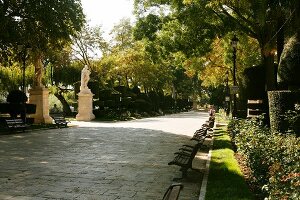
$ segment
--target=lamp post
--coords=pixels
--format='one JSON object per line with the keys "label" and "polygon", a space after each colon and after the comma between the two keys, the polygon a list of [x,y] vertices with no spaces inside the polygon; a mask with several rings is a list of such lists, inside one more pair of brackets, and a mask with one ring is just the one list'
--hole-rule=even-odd
{"label": "lamp post", "polygon": [[[22,85],[21,87],[24,94],[26,94],[25,79],[25,73],[26,65],[26,61],[29,55],[30,54],[28,54],[31,49],[28,45],[18,45],[18,51],[20,52],[20,56],[22,61]],[[24,123],[26,123],[26,106],[24,101],[22,104],[21,118],[22,118]]]}
{"label": "lamp post", "polygon": [[225,75],[226,85],[226,94],[225,98],[226,106],[226,116],[229,116],[230,110],[230,99],[229,84],[229,71],[227,71]]}
{"label": "lamp post", "polygon": [[239,41],[237,37],[236,36],[235,34],[231,41],[231,45],[233,49],[233,78],[234,86],[233,103],[233,108],[232,117],[235,118],[237,117],[237,109],[236,100],[237,102],[236,93],[237,82],[236,79],[236,59],[237,45],[238,41]]}
{"label": "lamp post", "polygon": [[25,80],[26,63],[26,61],[29,56],[29,52],[31,49],[28,45],[24,46],[25,45],[18,45],[18,49],[20,52],[22,63],[22,85],[21,87],[23,92],[26,93]]}

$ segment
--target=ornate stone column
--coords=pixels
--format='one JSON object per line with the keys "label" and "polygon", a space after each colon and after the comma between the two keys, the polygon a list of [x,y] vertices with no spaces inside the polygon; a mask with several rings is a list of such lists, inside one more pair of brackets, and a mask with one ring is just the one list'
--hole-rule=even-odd
{"label": "ornate stone column", "polygon": [[34,123],[45,123],[50,124],[52,123],[52,119],[49,114],[49,90],[43,87],[39,87],[41,88],[34,88],[29,90],[30,95],[29,102],[31,104],[35,104],[36,106],[36,113],[33,115],[34,119]]}
{"label": "ornate stone column", "polygon": [[49,114],[49,90],[43,86],[42,81],[42,76],[43,68],[41,60],[41,56],[37,56],[35,60],[35,78],[33,86],[33,88],[29,90],[29,95],[30,93],[29,99],[29,103],[37,105],[36,106],[36,113],[33,115],[34,119],[34,123],[47,123],[51,124],[52,123],[52,119]]}
{"label": "ornate stone column", "polygon": [[88,89],[89,90],[82,91],[81,90],[79,94],[78,92],[78,113],[76,116],[76,120],[81,121],[90,121],[93,119],[95,119],[95,116],[92,111],[93,111],[93,98],[94,94]]}
{"label": "ornate stone column", "polygon": [[76,116],[76,120],[81,121],[90,121],[95,118],[95,117],[92,111],[93,111],[93,97],[94,95],[88,87],[88,82],[90,78],[89,76],[91,72],[89,70],[87,64],[83,69],[81,73],[81,82],[80,91],[78,94],[78,113]]}

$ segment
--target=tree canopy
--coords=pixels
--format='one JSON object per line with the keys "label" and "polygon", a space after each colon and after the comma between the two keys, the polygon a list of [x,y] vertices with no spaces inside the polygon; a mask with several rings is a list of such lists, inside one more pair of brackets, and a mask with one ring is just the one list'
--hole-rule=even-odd
{"label": "tree canopy", "polygon": [[245,34],[252,38],[256,39],[259,45],[263,65],[266,70],[267,81],[266,85],[269,90],[276,88],[276,70],[274,66],[274,57],[277,50],[279,58],[283,48],[284,38],[284,33],[295,31],[290,24],[295,23],[299,25],[299,5],[299,1],[291,0],[284,1],[256,0],[215,0],[211,1],[193,0],[186,0],[182,1],[176,0],[165,0],[161,1],[155,0],[135,0],[135,8],[137,14],[151,12],[152,7],[159,7],[163,5],[167,5],[172,17],[180,23],[179,27],[184,30],[187,34],[181,34],[177,40],[180,44],[180,40],[185,41],[181,49],[186,50],[188,55],[193,55],[196,51],[199,56],[210,49],[204,48],[209,46],[215,37],[222,37],[226,34],[233,31]]}
{"label": "tree canopy", "polygon": [[80,30],[84,22],[84,16],[81,5],[80,0],[66,0],[62,1],[58,0],[34,0],[30,1],[24,0],[17,1],[9,0],[2,0],[0,3],[0,19],[1,23],[0,32],[0,44],[3,46],[13,46],[17,44],[29,45],[34,49],[45,51],[50,43],[53,47],[59,47],[61,48],[64,43],[71,40],[71,36],[76,34],[76,32]]}

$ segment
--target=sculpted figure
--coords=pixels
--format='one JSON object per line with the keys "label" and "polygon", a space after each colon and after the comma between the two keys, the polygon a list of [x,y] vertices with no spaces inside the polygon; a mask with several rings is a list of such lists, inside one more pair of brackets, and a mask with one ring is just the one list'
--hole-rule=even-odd
{"label": "sculpted figure", "polygon": [[39,87],[42,86],[42,68],[40,67],[37,68],[36,66],[35,71],[35,82],[36,84],[35,85]]}
{"label": "sculpted figure", "polygon": [[86,64],[81,73],[81,85],[80,90],[84,90],[88,89],[88,85],[87,85],[90,78],[90,74],[91,72],[89,70],[87,65]]}
{"label": "sculpted figure", "polygon": [[42,81],[43,73],[43,68],[42,64],[41,57],[38,57],[35,61],[34,66],[35,64],[35,72],[34,83],[34,87],[43,87]]}

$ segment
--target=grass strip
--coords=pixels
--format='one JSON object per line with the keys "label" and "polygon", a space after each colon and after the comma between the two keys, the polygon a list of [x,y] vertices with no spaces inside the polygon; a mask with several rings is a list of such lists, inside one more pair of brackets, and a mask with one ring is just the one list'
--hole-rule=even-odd
{"label": "grass strip", "polygon": [[250,191],[244,179],[243,175],[235,158],[231,143],[230,137],[228,135],[225,130],[226,126],[223,126],[214,131],[214,142],[211,160],[206,195],[206,200],[252,200],[254,199],[253,195]]}

